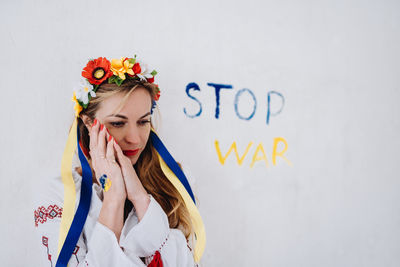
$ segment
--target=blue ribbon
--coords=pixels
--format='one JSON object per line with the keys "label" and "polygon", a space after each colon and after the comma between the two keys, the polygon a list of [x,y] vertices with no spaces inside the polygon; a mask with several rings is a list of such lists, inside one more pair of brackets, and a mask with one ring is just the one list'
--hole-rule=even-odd
{"label": "blue ribbon", "polygon": [[79,131],[79,127],[77,127],[77,143],[79,158],[81,163],[82,169],[82,180],[80,196],[80,201],[78,207],[64,243],[57,260],[56,267],[66,267],[72,254],[74,250],[84,225],[90,208],[92,192],[92,172],[89,164],[79,145],[80,134]]}
{"label": "blue ribbon", "polygon": [[[66,267],[74,250],[86,220],[90,208],[92,192],[92,172],[89,164],[80,147],[79,143],[80,135],[78,126],[77,128],[77,144],[79,157],[82,168],[82,181],[79,205],[64,243],[57,260],[56,267]],[[175,174],[187,191],[196,205],[194,196],[187,179],[180,167],[171,155],[155,132],[151,131],[150,135],[153,145],[157,151],[171,170]]]}
{"label": "blue ribbon", "polygon": [[194,203],[196,204],[194,196],[190,186],[186,177],[181,169],[177,163],[168,151],[160,139],[157,135],[153,130],[151,130],[150,135],[152,143],[155,148],[167,165],[171,170],[177,177],[184,186],[187,191],[191,197]]}

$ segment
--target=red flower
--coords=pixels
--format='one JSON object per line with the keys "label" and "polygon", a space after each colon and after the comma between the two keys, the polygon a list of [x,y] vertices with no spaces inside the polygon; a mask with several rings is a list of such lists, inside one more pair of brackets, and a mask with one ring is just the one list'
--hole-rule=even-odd
{"label": "red flower", "polygon": [[110,69],[110,63],[107,59],[103,57],[99,57],[99,58],[89,61],[86,66],[83,70],[82,72],[82,76],[88,79],[89,83],[97,85],[99,85],[104,81],[113,75],[112,71]]}
{"label": "red flower", "polygon": [[140,74],[141,72],[141,68],[139,64],[140,63],[135,63],[132,68],[132,70],[133,70],[135,74]]}
{"label": "red flower", "polygon": [[147,80],[147,82],[152,83],[154,82],[154,76],[151,78],[146,78]]}
{"label": "red flower", "polygon": [[154,100],[157,101],[159,100],[160,96],[160,91],[159,89],[157,93],[154,97]]}

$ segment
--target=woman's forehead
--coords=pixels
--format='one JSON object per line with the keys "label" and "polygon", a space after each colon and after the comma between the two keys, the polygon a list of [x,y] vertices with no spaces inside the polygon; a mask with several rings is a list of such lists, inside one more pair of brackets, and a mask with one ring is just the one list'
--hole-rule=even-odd
{"label": "woman's forehead", "polygon": [[121,105],[123,100],[126,94],[122,93],[116,94],[105,99],[101,102],[98,110],[96,116],[100,118],[104,118],[109,117],[117,113],[124,116],[128,118],[138,118],[142,117],[146,113],[150,112],[152,104],[150,93],[144,88],[139,87],[133,90],[126,100],[121,109]]}

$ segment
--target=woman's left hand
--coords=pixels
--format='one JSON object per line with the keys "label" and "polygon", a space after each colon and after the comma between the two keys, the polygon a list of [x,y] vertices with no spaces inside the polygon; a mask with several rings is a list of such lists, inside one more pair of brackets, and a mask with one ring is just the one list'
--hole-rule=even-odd
{"label": "woman's left hand", "polygon": [[150,198],[147,192],[143,186],[129,158],[124,155],[119,145],[114,141],[114,146],[117,153],[117,159],[121,168],[122,173],[125,183],[127,198],[132,202],[135,207],[138,216],[139,222],[145,213],[150,202]]}

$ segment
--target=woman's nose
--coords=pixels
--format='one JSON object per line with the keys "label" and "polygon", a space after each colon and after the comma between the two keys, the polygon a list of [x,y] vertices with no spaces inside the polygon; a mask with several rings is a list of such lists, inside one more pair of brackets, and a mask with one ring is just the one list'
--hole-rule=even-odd
{"label": "woman's nose", "polygon": [[125,139],[127,143],[138,144],[140,141],[139,135],[139,131],[138,131],[137,127],[133,126],[129,127],[128,126],[127,132],[125,136]]}

